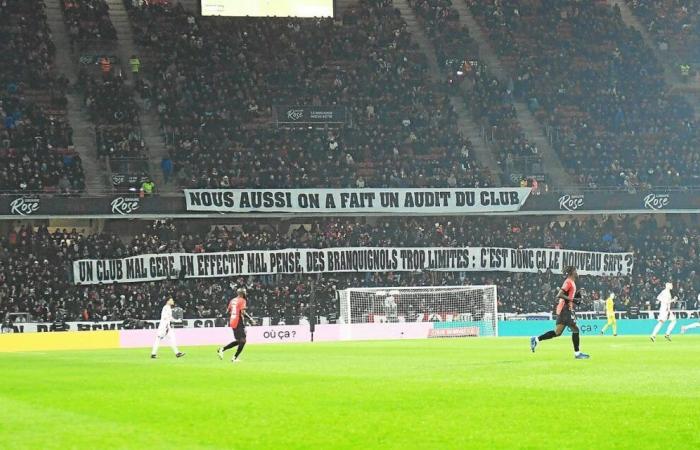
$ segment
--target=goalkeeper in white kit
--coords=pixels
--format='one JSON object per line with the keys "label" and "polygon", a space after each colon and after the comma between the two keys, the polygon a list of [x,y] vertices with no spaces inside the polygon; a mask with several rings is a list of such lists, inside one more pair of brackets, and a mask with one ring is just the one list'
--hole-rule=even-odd
{"label": "goalkeeper in white kit", "polygon": [[658,294],[657,299],[659,303],[659,312],[658,321],[650,337],[651,342],[655,342],[656,336],[666,320],[670,320],[664,336],[666,340],[671,341],[670,335],[676,323],[676,319],[675,315],[671,310],[672,303],[678,299],[672,295],[673,284],[668,281],[665,285],[665,289]]}
{"label": "goalkeeper in white kit", "polygon": [[162,309],[160,321],[155,341],[152,348],[151,357],[153,359],[157,358],[157,354],[160,342],[162,340],[167,336],[170,341],[170,345],[177,358],[179,358],[186,355],[179,351],[177,347],[174,331],[170,322],[182,322],[181,318],[177,319],[173,317],[174,298],[169,298],[166,302]]}

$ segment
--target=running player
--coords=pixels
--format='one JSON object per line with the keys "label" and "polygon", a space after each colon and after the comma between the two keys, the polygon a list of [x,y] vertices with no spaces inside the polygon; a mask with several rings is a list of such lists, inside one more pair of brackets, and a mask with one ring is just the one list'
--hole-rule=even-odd
{"label": "running player", "polygon": [[566,279],[557,294],[558,304],[556,309],[557,315],[556,328],[545,333],[537,337],[533,335],[530,339],[530,343],[531,351],[534,352],[539,342],[545,340],[554,338],[560,336],[567,326],[572,332],[572,339],[574,350],[574,355],[576,359],[587,359],[591,356],[579,351],[580,338],[579,329],[576,323],[576,319],[574,309],[574,305],[580,297],[580,292],[577,293],[576,280],[578,276],[576,268],[572,266],[568,266],[565,270]]}
{"label": "running player", "polygon": [[666,320],[670,320],[664,336],[666,340],[671,341],[670,335],[676,323],[676,319],[675,315],[671,310],[672,303],[677,300],[672,293],[673,285],[670,281],[665,284],[665,289],[661,291],[657,297],[657,301],[660,303],[658,321],[650,337],[651,342],[655,342],[656,336]]}
{"label": "running player", "polygon": [[247,301],[247,292],[245,288],[239,288],[237,291],[238,296],[230,301],[227,308],[227,312],[230,316],[230,326],[233,330],[234,340],[225,346],[218,349],[217,353],[220,359],[223,359],[223,354],[226,350],[239,346],[235,354],[232,358],[232,362],[240,362],[239,356],[243,350],[246,343],[245,319],[254,324],[253,318],[246,313]]}
{"label": "running player", "polygon": [[161,340],[168,336],[170,341],[170,345],[177,358],[185,356],[185,353],[180,352],[177,347],[175,335],[170,322],[178,322],[182,321],[173,318],[172,308],[174,305],[174,299],[169,297],[162,309],[161,316],[156,338],[152,348],[151,357],[153,359],[157,358],[157,354],[159,346]]}
{"label": "running player", "polygon": [[606,331],[609,326],[612,326],[613,332],[613,336],[617,336],[617,331],[616,320],[614,310],[614,302],[615,294],[611,292],[609,296],[606,300],[605,305],[606,310],[607,322],[601,331],[601,335],[605,334]]}

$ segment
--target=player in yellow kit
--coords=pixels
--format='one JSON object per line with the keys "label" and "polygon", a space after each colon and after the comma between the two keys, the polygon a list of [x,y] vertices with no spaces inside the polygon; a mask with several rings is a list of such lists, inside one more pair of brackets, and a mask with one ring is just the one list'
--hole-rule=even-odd
{"label": "player in yellow kit", "polygon": [[617,336],[617,331],[616,320],[614,310],[614,302],[615,294],[612,292],[606,300],[605,304],[607,320],[607,324],[603,328],[601,331],[601,335],[605,334],[606,331],[609,326],[612,326],[613,332],[613,336]]}

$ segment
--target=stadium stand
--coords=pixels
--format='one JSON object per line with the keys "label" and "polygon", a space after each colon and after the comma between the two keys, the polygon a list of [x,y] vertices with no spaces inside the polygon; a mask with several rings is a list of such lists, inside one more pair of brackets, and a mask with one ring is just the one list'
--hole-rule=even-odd
{"label": "stadium stand", "polygon": [[443,65],[448,81],[457,86],[465,86],[464,96],[466,104],[470,107],[475,121],[482,127],[482,136],[494,145],[502,172],[507,175],[514,172],[529,173],[539,172],[540,159],[537,146],[528,141],[517,119],[513,101],[513,87],[501,84],[479,58],[478,44],[469,36],[469,30],[465,27],[461,27],[458,21],[459,13],[449,2],[433,2],[426,0],[415,0],[410,3],[426,29],[435,49],[438,62]]}
{"label": "stadium stand", "polygon": [[666,49],[671,52],[680,60],[680,64],[700,63],[700,2],[693,0],[678,1],[674,0],[625,0],[635,15],[639,17],[654,37],[660,49]]}
{"label": "stadium stand", "polygon": [[82,48],[102,42],[111,42],[117,39],[116,31],[109,17],[109,6],[105,0],[61,0],[61,4],[63,11],[69,38],[72,47],[77,43]]}
{"label": "stadium stand", "polygon": [[[178,179],[182,187],[279,187],[486,186],[491,176],[473,161],[470,142],[458,133],[446,93],[451,85],[437,86],[427,81],[424,55],[417,51],[397,10],[387,0],[364,0],[343,13],[342,20],[202,19],[166,2],[128,4],[138,43],[147,51],[148,69],[135,83],[137,90],[158,113]],[[458,28],[450,2],[412,1],[449,76],[460,69],[467,101],[497,143],[503,161],[536,153],[521,131],[510,100],[523,97],[546,126],[577,181],[592,186],[613,184],[630,188],[697,184],[700,169],[692,107],[666,91],[658,65],[638,37],[605,2],[563,3],[544,0],[481,2],[470,5],[515,76],[511,86],[499,84],[479,60],[478,49],[465,28]],[[120,257],[147,252],[184,251],[191,252],[321,246],[441,245],[556,246],[575,249],[635,251],[638,257],[634,276],[586,280],[587,288],[599,297],[610,289],[621,292],[624,306],[646,308],[661,279],[686,280],[683,289],[698,294],[700,282],[693,263],[698,253],[697,224],[687,217],[667,217],[658,223],[649,216],[577,220],[464,218],[446,219],[384,219],[374,222],[331,219],[311,221],[308,229],[266,224],[201,229],[204,223],[157,222],[129,241],[112,234],[84,234],[22,224],[2,238],[0,249],[0,304],[5,311],[31,311],[46,320],[64,308],[73,319],[152,317],[164,295],[176,294],[192,316],[220,313],[221,297],[231,283],[254,283],[260,300],[251,304],[253,313],[293,322],[303,313],[310,289],[308,280],[291,276],[255,277],[244,280],[182,280],[159,283],[75,287],[56,267],[68,269],[73,259]],[[73,192],[85,189],[80,157],[71,150],[71,129],[64,117],[66,81],[52,72],[53,48],[40,1],[5,1],[0,21],[3,48],[2,143],[0,150],[0,189],[16,192]],[[146,150],[140,137],[138,105],[111,57],[103,57],[82,70],[77,84],[96,129],[98,154],[118,162],[144,158]],[[326,315],[335,313],[334,290],[350,285],[470,283],[494,283],[500,287],[502,311],[529,312],[549,308],[548,294],[560,274],[530,275],[480,274],[362,274],[321,276],[317,285]],[[354,119],[350,127],[272,127],[274,105],[344,105]],[[84,19],[86,33],[100,33],[109,19],[104,1],[63,2],[70,27]]]}
{"label": "stadium stand", "polygon": [[85,182],[80,156],[72,149],[72,130],[67,120],[65,91],[67,87],[67,80],[57,75],[53,69],[54,48],[46,21],[43,2],[36,0],[6,0],[0,6],[0,80],[2,87],[0,98],[0,116],[2,120],[0,131],[0,191],[73,193],[85,190]]}
{"label": "stadium stand", "polygon": [[488,31],[501,57],[514,75],[514,94],[527,100],[531,108],[547,128],[553,142],[574,179],[587,186],[623,186],[629,188],[656,186],[697,185],[699,181],[700,155],[696,150],[698,139],[692,108],[682,97],[670,93],[665,87],[662,70],[652,53],[635,30],[624,25],[618,8],[612,8],[605,2],[560,2],[544,0],[470,2],[472,12]]}
{"label": "stadium stand", "polygon": [[[357,7],[345,11],[340,24],[328,19],[311,21],[299,20],[198,18],[178,6],[144,5],[130,9],[137,42],[150,52],[151,68],[142,88],[153,95],[167,142],[171,145],[176,177],[184,187],[291,187],[324,185],[350,187],[412,186],[482,186],[490,184],[490,176],[473,161],[470,142],[457,131],[454,114],[442,86],[431,86],[425,74],[425,58],[413,45],[400,16],[387,0],[362,0]],[[286,129],[271,127],[272,107],[278,105],[333,105],[346,108],[352,117],[352,126],[329,129]],[[233,107],[233,99],[244,108]]]}
{"label": "stadium stand", "polygon": [[138,190],[143,182],[149,178],[148,150],[142,138],[142,130],[140,124],[140,110],[134,98],[133,88],[128,86],[118,58],[112,55],[96,56],[95,64],[81,64],[76,85],[82,93],[85,108],[95,127],[95,139],[96,153],[98,157],[108,159],[112,173],[127,174],[131,175],[131,182],[125,178],[120,183],[112,182],[117,190]]}
{"label": "stadium stand", "polygon": [[[85,258],[114,258],[137,254],[182,251],[195,253],[239,250],[360,246],[456,246],[463,245],[560,248],[611,251],[633,251],[635,255],[634,275],[614,277],[583,277],[580,283],[592,300],[603,298],[610,291],[618,294],[620,310],[649,310],[663,280],[677,280],[679,292],[690,308],[700,292],[700,275],[695,264],[700,247],[697,219],[690,216],[668,216],[665,223],[658,223],[653,216],[626,216],[614,218],[558,221],[547,218],[527,218],[381,219],[372,224],[354,219],[326,219],[294,224],[278,223],[218,225],[189,221],[155,221],[137,231],[131,240],[122,239],[113,233],[83,234],[77,230],[34,228],[22,223],[0,238],[0,318],[7,312],[30,312],[41,320],[51,320],[62,309],[68,319],[95,320],[156,317],[164,297],[173,295],[185,309],[188,317],[211,317],[220,315],[235,285],[251,286],[250,312],[257,316],[272,318],[274,322],[296,323],[309,305],[311,277],[284,275],[236,278],[176,280],[158,282],[76,286],[70,280],[71,260]],[[553,297],[561,279],[561,274],[400,272],[382,273],[326,274],[317,278],[316,289],[319,315],[331,317],[338,312],[334,291],[349,286],[481,284],[497,284],[499,292],[499,311],[520,313],[548,311],[553,307]]]}

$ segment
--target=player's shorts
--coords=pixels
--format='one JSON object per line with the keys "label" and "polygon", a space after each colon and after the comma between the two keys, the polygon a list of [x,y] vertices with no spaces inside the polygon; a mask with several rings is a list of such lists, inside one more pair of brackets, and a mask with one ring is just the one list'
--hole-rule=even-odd
{"label": "player's shorts", "polygon": [[675,314],[671,311],[665,310],[667,311],[660,311],[658,318],[658,320],[662,321],[671,320],[676,320]]}
{"label": "player's shorts", "polygon": [[170,330],[170,326],[168,325],[164,326],[159,326],[158,330],[157,331],[157,336],[161,339],[165,338],[169,332]]}
{"label": "player's shorts", "polygon": [[615,322],[616,320],[614,313],[612,314],[607,314],[607,321],[610,322]]}
{"label": "player's shorts", "polygon": [[245,327],[242,323],[237,326],[238,327],[232,328],[235,340],[239,340],[246,339],[246,332]]}
{"label": "player's shorts", "polygon": [[556,325],[564,325],[572,329],[576,327],[576,317],[574,312],[569,309],[565,307],[557,317]]}

